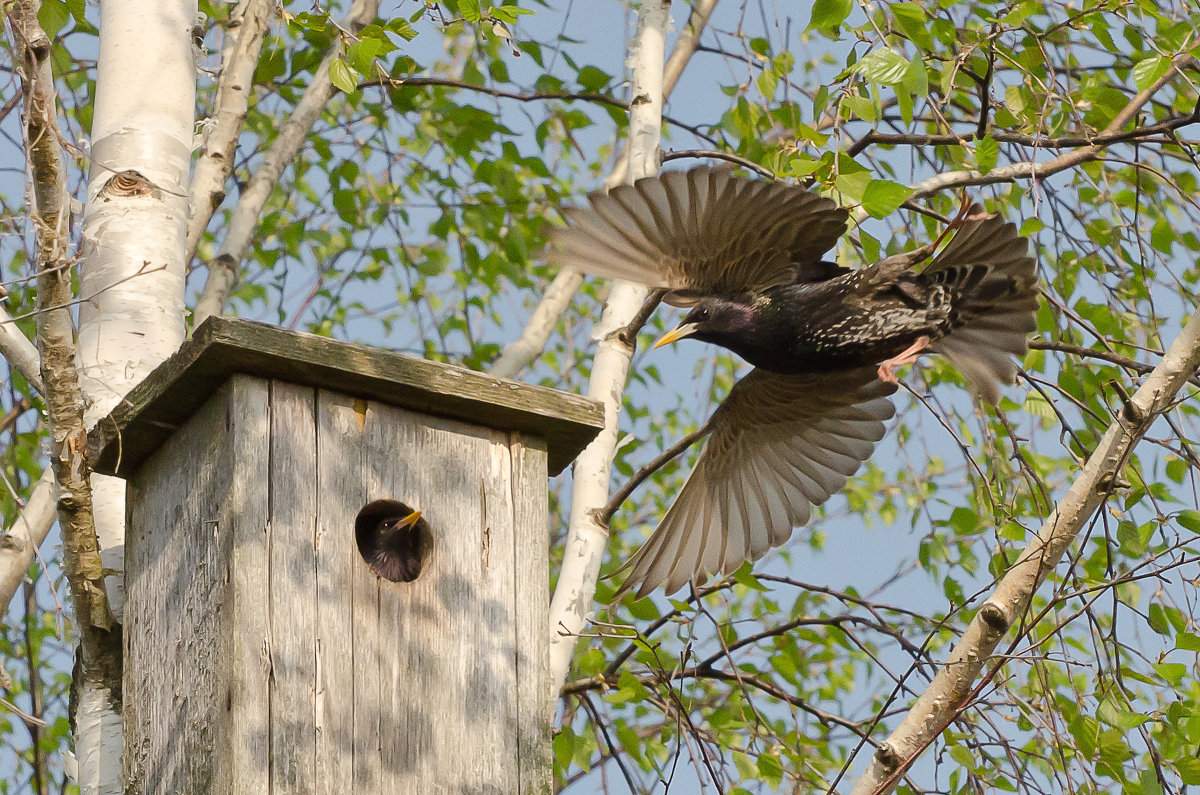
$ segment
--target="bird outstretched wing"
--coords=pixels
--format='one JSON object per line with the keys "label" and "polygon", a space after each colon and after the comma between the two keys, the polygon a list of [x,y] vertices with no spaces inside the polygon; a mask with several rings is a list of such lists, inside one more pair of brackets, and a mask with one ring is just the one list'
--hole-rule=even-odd
{"label": "bird outstretched wing", "polygon": [[644,283],[651,286],[704,294],[727,294],[761,290],[780,284],[826,278],[839,268],[821,260],[845,231],[848,213],[830,200],[796,185],[745,178],[725,170],[699,168],[686,171],[669,172],[588,196],[588,205],[562,211],[569,225],[552,229],[545,256],[554,263],[588,273]]}
{"label": "bird outstretched wing", "polygon": [[895,411],[889,398],[897,386],[878,380],[874,366],[827,374],[783,375],[756,369],[739,381],[707,423],[711,434],[693,471],[650,539],[625,566],[631,570],[620,592],[636,589],[640,598],[664,582],[668,594],[690,581],[702,583],[708,575],[724,575],[737,569],[744,561],[757,559],[790,536],[794,527],[809,521],[811,509],[839,491],[870,454],[885,430],[884,423]]}

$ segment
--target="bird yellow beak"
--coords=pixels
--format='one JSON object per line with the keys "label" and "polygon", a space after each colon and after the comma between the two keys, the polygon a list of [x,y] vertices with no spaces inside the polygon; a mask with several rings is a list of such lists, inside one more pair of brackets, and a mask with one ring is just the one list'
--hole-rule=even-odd
{"label": "bird yellow beak", "polygon": [[398,529],[408,528],[414,526],[421,517],[422,515],[421,511],[413,511],[412,513],[400,520],[397,526]]}
{"label": "bird yellow beak", "polygon": [[699,329],[698,324],[694,323],[683,323],[665,334],[656,341],[651,347],[652,350],[692,335]]}

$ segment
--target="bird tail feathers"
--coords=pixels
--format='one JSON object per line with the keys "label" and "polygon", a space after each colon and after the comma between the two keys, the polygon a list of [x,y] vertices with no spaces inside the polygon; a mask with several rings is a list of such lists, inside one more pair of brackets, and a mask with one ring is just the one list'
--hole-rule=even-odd
{"label": "bird tail feathers", "polygon": [[931,345],[932,350],[945,356],[967,379],[973,390],[986,400],[995,404],[999,398],[999,383],[1013,383],[1021,360],[1027,349],[1027,336],[1036,330],[1037,290],[1036,261],[1029,253],[1028,241],[1017,233],[1016,227],[998,216],[975,213],[966,219],[945,248],[922,273],[927,279],[945,284],[953,292],[950,331]]}

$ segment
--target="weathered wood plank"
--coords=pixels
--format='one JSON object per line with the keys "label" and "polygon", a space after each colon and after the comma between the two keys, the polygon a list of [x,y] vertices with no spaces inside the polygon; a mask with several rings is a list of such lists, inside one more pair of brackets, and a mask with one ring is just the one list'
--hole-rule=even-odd
{"label": "weathered wood plank", "polygon": [[227,725],[215,729],[229,738],[228,755],[217,760],[217,793],[269,792],[270,761],[270,680],[271,654],[269,616],[269,551],[270,544],[268,435],[270,427],[269,386],[266,380],[236,374],[230,381],[231,398],[226,422],[232,429],[230,451],[236,474],[225,496],[233,545],[224,558],[231,588],[221,621],[222,632],[227,634],[227,656],[221,661],[228,684]]}
{"label": "weathered wood plank", "polygon": [[317,399],[317,477],[314,490],[319,496],[316,507],[317,535],[316,621],[314,625],[317,685],[315,710],[316,746],[316,793],[355,793],[356,754],[354,725],[355,699],[354,631],[356,622],[354,596],[357,569],[364,568],[353,541],[353,519],[366,498],[361,469],[361,428],[355,398],[320,390]]}
{"label": "weathered wood plank", "polygon": [[315,406],[316,394],[313,388],[276,381],[270,382],[270,407],[271,423],[269,488],[270,494],[269,611],[271,656],[270,701],[271,793],[304,795],[318,791],[315,785],[315,713],[314,708],[317,587],[316,581],[317,451]]}
{"label": "weathered wood plank", "polygon": [[237,319],[211,317],[197,329],[193,337],[143,381],[92,431],[88,453],[96,472],[124,475],[130,472],[177,427],[232,373],[243,373],[336,391],[436,415],[484,424],[495,429],[527,433],[546,440],[551,474],[561,472],[604,425],[600,405],[583,397],[493,377],[459,367],[414,358],[395,353]]}
{"label": "weathered wood plank", "polygon": [[[124,688],[125,780],[139,793],[185,792],[190,781],[211,781],[215,774],[214,756],[221,732],[214,732],[213,716],[224,711],[226,653],[219,627],[221,608],[227,597],[223,554],[230,546],[229,515],[223,507],[234,472],[226,420],[229,397],[227,388],[213,397],[151,458],[128,486],[129,532],[126,540],[127,612],[124,628],[125,653]],[[186,682],[180,680],[179,671],[190,672]]]}
{"label": "weathered wood plank", "polygon": [[515,520],[514,557],[517,694],[516,715],[520,777],[519,793],[550,793],[552,785],[551,724],[547,706],[552,704],[549,668],[549,567],[548,554],[549,540],[546,480],[546,451],[540,439],[511,433],[512,474],[511,487]]}

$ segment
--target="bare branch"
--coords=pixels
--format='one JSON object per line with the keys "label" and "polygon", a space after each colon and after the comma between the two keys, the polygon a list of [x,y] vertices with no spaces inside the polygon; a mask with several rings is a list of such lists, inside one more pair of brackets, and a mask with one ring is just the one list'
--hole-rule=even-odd
{"label": "bare branch", "polygon": [[258,57],[274,4],[268,0],[241,0],[231,14],[226,36],[234,41],[225,50],[218,86],[212,128],[205,134],[203,147],[195,164],[189,195],[189,217],[187,230],[185,262],[193,260],[199,242],[213,214],[225,197],[225,186],[233,167],[238,138],[244,125]]}
{"label": "bare branch", "polygon": [[[1066,136],[1047,138],[1030,135],[992,131],[988,133],[995,141],[1043,149],[1066,149],[1093,146],[1106,146],[1143,139],[1182,128],[1200,122],[1200,103],[1188,115],[1176,116],[1159,123],[1134,128],[1130,130],[1105,134]],[[896,146],[962,146],[981,137],[976,131],[962,135],[948,134],[881,133],[871,130],[845,150],[847,155],[854,156],[870,145],[877,144]]]}
{"label": "bare branch", "polygon": [[1200,366],[1200,312],[1195,314],[1106,432],[1084,466],[1083,471],[977,613],[928,688],[872,758],[869,768],[853,789],[854,795],[885,795],[893,790],[899,777],[962,709],[972,686],[1004,635],[1025,613],[1037,589],[1057,565],[1068,547],[1110,493],[1114,482],[1134,448],[1158,416],[1173,406],[1176,394]]}
{"label": "bare branch", "polygon": [[17,369],[30,385],[40,394],[44,394],[45,390],[40,373],[40,358],[36,347],[18,327],[7,311],[0,307],[0,355],[4,356],[13,367]]}
{"label": "bare branch", "polygon": [[41,545],[53,524],[56,515],[57,489],[52,469],[48,467],[34,485],[21,513],[0,539],[0,606],[6,608],[24,579],[37,549]]}
{"label": "bare branch", "polygon": [[582,274],[572,270],[561,270],[550,283],[518,338],[506,346],[489,370],[490,374],[500,377],[511,378],[517,375],[542,352],[561,315],[584,280]]}
{"label": "bare branch", "polygon": [[[93,518],[88,464],[85,459],[86,433],[83,416],[83,402],[76,369],[73,324],[69,310],[63,308],[72,298],[68,253],[68,209],[64,165],[56,122],[49,39],[38,23],[36,0],[21,0],[9,6],[10,21],[25,99],[24,130],[32,180],[32,216],[36,235],[38,275],[38,346],[41,352],[41,371],[51,432],[50,462],[62,492],[57,504],[63,533],[64,568],[70,585],[84,652],[85,670],[110,682],[113,672],[109,667],[114,623],[108,602]],[[114,675],[120,684],[119,663]]]}
{"label": "bare branch", "polygon": [[[194,311],[194,325],[198,325],[211,315],[218,315],[223,312],[239,272],[241,263],[259,223],[263,207],[286,167],[292,162],[313,125],[325,108],[335,89],[329,75],[331,66],[345,51],[345,42],[339,37],[316,70],[311,81],[290,117],[282,127],[274,143],[240,197],[217,256],[209,265],[208,277]],[[355,0],[342,27],[355,34],[377,15],[379,0]]]}

